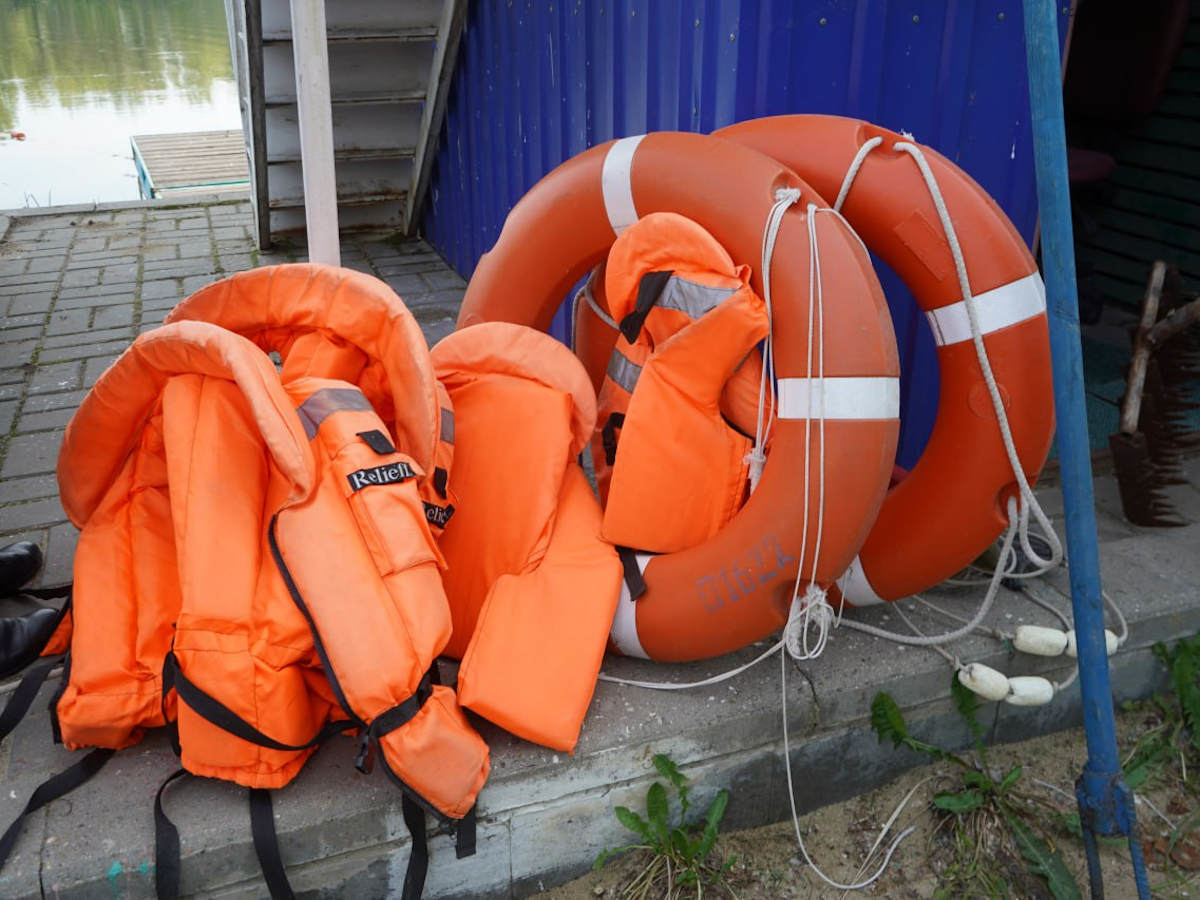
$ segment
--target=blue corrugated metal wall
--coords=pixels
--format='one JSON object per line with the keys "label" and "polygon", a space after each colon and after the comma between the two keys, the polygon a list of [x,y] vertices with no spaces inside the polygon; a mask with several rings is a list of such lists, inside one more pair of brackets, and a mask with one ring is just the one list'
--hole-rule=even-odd
{"label": "blue corrugated metal wall", "polygon": [[[598,142],[653,130],[709,131],[746,118],[794,112],[833,113],[863,118],[912,134],[958,163],[995,197],[1028,240],[1035,227],[1036,203],[1020,0],[617,0],[473,0],[463,37],[423,221],[425,236],[464,277],[497,237],[508,211],[534,182],[561,162]],[[936,396],[937,370],[933,343],[924,320],[894,274],[879,272],[893,311],[903,370],[902,429],[898,462],[910,466],[920,454],[932,425],[935,404],[908,404],[908,396]],[[1059,21],[1065,32],[1069,4],[1064,1]]]}

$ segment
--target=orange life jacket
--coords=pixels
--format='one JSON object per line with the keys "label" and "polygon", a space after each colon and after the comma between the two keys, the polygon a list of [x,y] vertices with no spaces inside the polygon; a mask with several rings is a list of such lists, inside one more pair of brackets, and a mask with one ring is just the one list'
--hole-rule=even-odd
{"label": "orange life jacket", "polygon": [[121,748],[137,741],[144,730],[177,718],[182,763],[190,771],[255,787],[279,787],[296,773],[329,720],[364,729],[367,745],[379,744],[386,768],[442,815],[458,819],[469,811],[488,771],[487,747],[465,720],[451,689],[429,684],[427,672],[449,635],[450,616],[440,584],[440,557],[427,527],[416,484],[419,469],[414,458],[396,450],[386,427],[357,388],[344,381],[301,377],[283,386],[268,357],[242,337],[204,322],[179,322],[145,334],[99,379],[68,428],[58,466],[64,508],[82,531],[77,549],[71,675],[56,712],[65,745]]}
{"label": "orange life jacket", "polygon": [[621,332],[611,356],[600,392],[598,426],[591,444],[598,485],[605,502],[602,536],[616,545],[662,553],[687,549],[716,534],[735,514],[746,497],[747,461],[755,429],[762,361],[755,347],[768,333],[766,307],[749,286],[750,267],[737,265],[715,239],[696,222],[674,213],[654,213],[633,224],[616,239],[608,257],[605,291],[608,307]]}
{"label": "orange life jacket", "polygon": [[488,323],[460,330],[444,338],[431,350],[436,374],[453,400],[457,429],[454,480],[463,505],[439,541],[449,567],[443,578],[455,625],[446,653],[462,660],[458,678],[459,702],[517,735],[555,749],[573,749],[595,685],[620,588],[621,566],[614,550],[600,538],[601,510],[576,459],[595,427],[595,399],[585,370],[569,349],[541,332],[508,323]]}

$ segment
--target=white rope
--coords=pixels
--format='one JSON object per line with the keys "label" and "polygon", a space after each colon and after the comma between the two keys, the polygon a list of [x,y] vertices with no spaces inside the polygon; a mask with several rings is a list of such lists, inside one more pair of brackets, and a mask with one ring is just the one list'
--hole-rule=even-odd
{"label": "white rope", "polygon": [[865,142],[859,149],[847,171],[835,202],[832,208],[840,213],[842,207],[853,183],[867,155],[884,141],[881,136],[876,136]]}
{"label": "white rope", "polygon": [[[976,301],[970,287],[965,261],[955,229],[936,179],[920,147],[908,140],[893,144],[893,149],[908,153],[918,166],[936,210],[953,258],[960,289],[968,315],[977,358],[990,396],[1004,447],[1020,494],[1018,539],[1025,554],[1043,572],[1057,566],[1063,559],[1062,545],[1049,519],[1038,502],[1029,483],[1017,452],[1002,397],[993,372],[980,325]],[[1043,559],[1029,543],[1029,517],[1032,512],[1051,548],[1049,557]]]}
{"label": "white rope", "polygon": [[[891,843],[883,860],[874,874],[869,878],[856,883],[846,884],[839,883],[831,879],[820,870],[809,855],[800,830],[790,759],[790,745],[788,733],[786,679],[787,655],[781,654],[781,708],[785,762],[789,801],[796,840],[805,861],[815,874],[828,885],[839,890],[859,890],[865,888],[877,880],[886,869],[894,852],[902,841],[916,829],[910,827],[901,832]],[[897,813],[894,813],[888,824],[896,817]]]}
{"label": "white rope", "polygon": [[585,301],[599,319],[610,328],[619,332],[619,325],[607,311],[601,308],[592,291],[592,279],[595,275],[595,271],[589,276],[582,289]]}
{"label": "white rope", "polygon": [[[803,580],[803,562],[807,548],[810,514],[811,418],[805,420],[805,436],[802,538],[797,571],[787,623],[784,630],[784,644],[788,654],[797,661],[817,658],[824,650],[835,622],[834,612],[827,599],[826,591],[817,584],[817,575],[823,535],[825,496],[825,405],[822,401],[818,423],[818,496],[816,532],[814,539],[813,558],[807,586],[801,594],[800,586]],[[809,307],[807,361],[808,409],[816,409],[814,390],[825,388],[823,283],[816,221],[817,205],[809,203],[806,210],[809,241]],[[813,377],[814,354],[816,358],[816,380]]]}
{"label": "white rope", "polygon": [[694,682],[654,682],[620,678],[601,672],[598,676],[598,680],[618,684],[656,690],[682,690],[707,686],[725,681],[740,674],[779,651],[784,646],[781,640],[749,662],[728,671]]}
{"label": "white rope", "polygon": [[[776,191],[776,201],[769,211],[761,248],[761,274],[763,285],[763,298],[768,320],[768,332],[764,345],[759,392],[754,446],[748,456],[750,493],[756,490],[766,463],[765,447],[769,438],[777,404],[775,395],[776,385],[773,346],[773,310],[771,286],[771,267],[776,243],[783,216],[789,208],[800,200],[801,194],[800,189],[781,189]],[[770,399],[769,412],[767,405],[768,395]]]}

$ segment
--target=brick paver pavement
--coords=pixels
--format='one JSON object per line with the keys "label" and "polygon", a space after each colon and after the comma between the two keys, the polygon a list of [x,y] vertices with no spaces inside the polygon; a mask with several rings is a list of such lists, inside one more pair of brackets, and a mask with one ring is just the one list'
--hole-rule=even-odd
{"label": "brick paver pavement", "polygon": [[[303,246],[282,244],[273,253],[258,253],[251,237],[252,216],[248,202],[236,201],[175,207],[149,205],[90,212],[45,212],[11,217],[6,233],[0,216],[0,546],[19,539],[36,539],[47,553],[44,583],[69,580],[76,536],[59,503],[54,468],[64,428],[89,387],[138,333],[157,326],[180,299],[216,279],[254,266],[305,259]],[[374,236],[347,236],[342,247],[343,265],[382,277],[404,298],[432,343],[451,330],[465,284],[425,243]]]}

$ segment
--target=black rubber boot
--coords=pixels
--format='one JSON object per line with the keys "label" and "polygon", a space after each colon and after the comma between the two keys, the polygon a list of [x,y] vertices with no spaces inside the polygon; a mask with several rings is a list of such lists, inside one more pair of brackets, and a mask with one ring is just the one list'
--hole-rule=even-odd
{"label": "black rubber boot", "polygon": [[0,548],[0,597],[10,596],[15,593],[35,576],[42,566],[43,558],[40,547],[35,542],[23,541]]}

